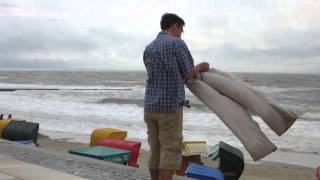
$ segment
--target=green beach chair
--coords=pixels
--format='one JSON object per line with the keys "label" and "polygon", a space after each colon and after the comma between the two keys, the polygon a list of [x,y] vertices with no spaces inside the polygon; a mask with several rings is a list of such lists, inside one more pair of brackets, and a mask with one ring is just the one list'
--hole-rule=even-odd
{"label": "green beach chair", "polygon": [[224,173],[225,179],[226,180],[234,180],[239,179],[244,169],[244,157],[242,151],[222,141],[220,141],[218,145],[213,146],[208,149],[208,157],[214,161],[219,159],[219,169]]}
{"label": "green beach chair", "polygon": [[123,164],[127,164],[129,157],[130,159],[131,153],[130,151],[129,151],[113,148],[102,146],[97,146],[93,147],[86,147],[69,150],[69,153],[72,154],[88,157],[103,160],[110,161],[116,163]]}

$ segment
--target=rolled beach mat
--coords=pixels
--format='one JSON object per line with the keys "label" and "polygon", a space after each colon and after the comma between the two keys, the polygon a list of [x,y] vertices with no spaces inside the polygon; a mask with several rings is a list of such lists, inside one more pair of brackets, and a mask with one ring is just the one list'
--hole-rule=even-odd
{"label": "rolled beach mat", "polygon": [[269,140],[261,130],[258,124],[251,117],[244,107],[232,100],[221,94],[206,83],[198,79],[193,79],[195,80],[188,81],[187,86],[193,94],[199,98],[207,107],[213,111],[241,142],[252,157],[256,161],[268,155],[277,149],[275,145]]}
{"label": "rolled beach mat", "polygon": [[233,74],[215,69],[210,69],[210,71],[202,73],[201,76],[202,80],[219,92],[221,93],[242,105],[251,112],[255,115],[258,115],[276,134],[280,136],[284,133],[290,128],[297,118],[297,116],[293,113],[281,108],[275,100],[261,92],[255,90],[239,78]]}

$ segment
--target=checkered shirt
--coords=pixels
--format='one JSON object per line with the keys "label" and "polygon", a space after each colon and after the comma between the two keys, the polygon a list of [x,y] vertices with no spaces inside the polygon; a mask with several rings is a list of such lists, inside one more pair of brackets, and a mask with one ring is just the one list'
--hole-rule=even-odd
{"label": "checkered shirt", "polygon": [[194,62],[190,52],[187,46],[184,41],[169,34],[169,33],[163,31],[158,34],[156,39],[151,42],[145,49],[143,57],[144,62],[147,72],[147,79],[144,103],[144,112],[173,112],[177,110],[177,108],[182,106],[186,104],[185,97],[185,93],[183,77],[188,73],[191,72],[194,67]]}

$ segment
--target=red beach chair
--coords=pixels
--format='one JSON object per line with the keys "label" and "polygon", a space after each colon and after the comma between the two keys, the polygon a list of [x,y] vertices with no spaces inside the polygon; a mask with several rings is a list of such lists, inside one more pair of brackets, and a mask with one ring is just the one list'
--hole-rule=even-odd
{"label": "red beach chair", "polygon": [[99,141],[98,140],[97,146],[105,146],[113,148],[116,148],[129,151],[131,152],[131,156],[128,161],[128,165],[131,166],[135,167],[139,167],[139,164],[138,166],[137,162],[139,155],[141,146],[141,142],[134,141],[130,141],[117,139],[103,139]]}
{"label": "red beach chair", "polygon": [[320,165],[317,169],[317,180],[320,180]]}

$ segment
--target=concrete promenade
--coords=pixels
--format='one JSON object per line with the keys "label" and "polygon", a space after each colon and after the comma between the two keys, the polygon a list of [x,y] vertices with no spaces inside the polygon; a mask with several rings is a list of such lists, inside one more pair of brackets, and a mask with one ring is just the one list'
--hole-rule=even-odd
{"label": "concrete promenade", "polygon": [[[25,145],[18,144],[0,139],[0,180],[41,180],[39,179],[53,180],[55,179],[62,180],[66,179],[71,180],[91,179],[96,180],[146,180],[150,179],[147,171],[131,167],[100,160],[64,153],[49,150]],[[189,178],[179,177],[175,176],[175,179],[187,179]]]}

